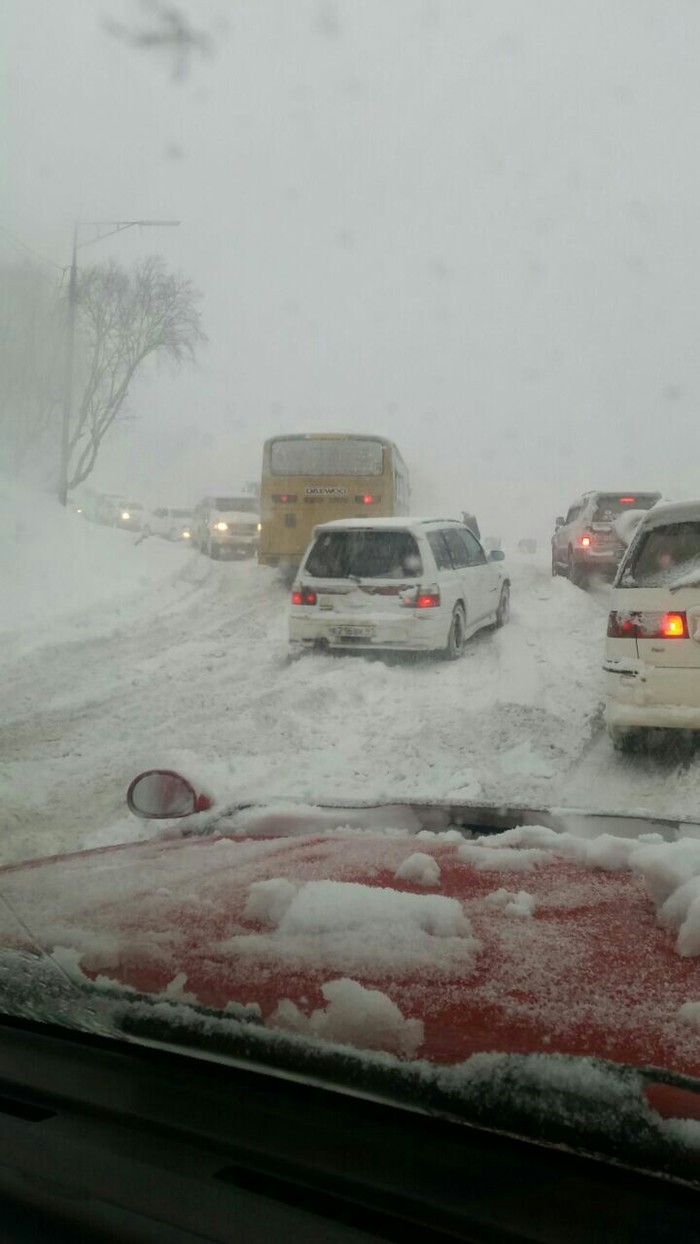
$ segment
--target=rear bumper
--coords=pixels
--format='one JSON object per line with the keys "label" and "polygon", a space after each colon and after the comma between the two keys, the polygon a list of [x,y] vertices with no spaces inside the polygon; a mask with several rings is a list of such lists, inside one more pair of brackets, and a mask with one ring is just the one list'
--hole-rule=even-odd
{"label": "rear bumper", "polygon": [[[333,649],[358,650],[433,651],[444,648],[447,642],[450,620],[442,608],[421,611],[406,609],[397,616],[370,613],[351,616],[334,612],[323,615],[315,608],[293,607],[289,617],[289,641],[291,650],[298,651],[320,644]],[[338,633],[349,628],[367,628],[368,634],[353,635]]]}
{"label": "rear bumper", "polygon": [[590,573],[615,574],[622,558],[623,550],[600,550],[602,551],[575,549],[574,554],[574,561],[579,567],[584,568]]}
{"label": "rear bumper", "polygon": [[616,671],[606,668],[606,702],[605,715],[608,726],[614,728],[650,727],[684,729],[700,729],[700,669],[678,668],[662,668],[645,665],[642,661],[634,661]]}
{"label": "rear bumper", "polygon": [[259,542],[259,535],[229,532],[227,533],[212,533],[211,538],[212,544],[221,548],[238,549],[249,551],[253,551],[257,549]]}

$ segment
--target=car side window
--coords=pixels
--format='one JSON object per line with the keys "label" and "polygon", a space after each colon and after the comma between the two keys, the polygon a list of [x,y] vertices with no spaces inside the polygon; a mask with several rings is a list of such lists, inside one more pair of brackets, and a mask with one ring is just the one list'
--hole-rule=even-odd
{"label": "car side window", "polygon": [[487,559],[483,549],[479,542],[470,530],[466,529],[458,534],[466,544],[469,558],[468,565],[473,566],[481,565],[486,563]]}
{"label": "car side window", "polygon": [[582,507],[577,503],[570,508],[565,521],[566,525],[574,521],[578,515]]}
{"label": "car side window", "polygon": [[460,531],[455,528],[451,528],[444,531],[444,538],[450,553],[452,565],[455,569],[466,567],[469,563],[469,555],[467,546]]}
{"label": "car side window", "polygon": [[438,570],[449,569],[453,568],[448,547],[445,541],[445,533],[442,531],[432,531],[427,533],[427,539],[435,560],[436,566]]}

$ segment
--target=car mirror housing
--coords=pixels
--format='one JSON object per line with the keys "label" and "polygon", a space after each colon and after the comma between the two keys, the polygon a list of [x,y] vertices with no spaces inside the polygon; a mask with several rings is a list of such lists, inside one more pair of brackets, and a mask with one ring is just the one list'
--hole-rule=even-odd
{"label": "car mirror housing", "polygon": [[177,772],[169,770],[152,769],[139,774],[131,783],[127,792],[127,804],[131,812],[144,819],[166,819],[186,817],[200,811],[207,810],[212,804],[206,795],[198,794],[192,784]]}
{"label": "car mirror housing", "polygon": [[565,524],[565,520],[563,516],[557,516],[555,520],[555,529],[557,529]]}
{"label": "car mirror housing", "polygon": [[495,562],[499,562],[505,560],[505,553],[500,549],[493,549],[488,555],[490,561]]}

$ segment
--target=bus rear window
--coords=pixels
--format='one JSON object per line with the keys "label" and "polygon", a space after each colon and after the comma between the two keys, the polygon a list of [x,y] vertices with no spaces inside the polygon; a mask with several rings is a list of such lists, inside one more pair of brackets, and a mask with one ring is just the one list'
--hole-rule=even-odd
{"label": "bus rear window", "polygon": [[351,438],[346,440],[324,439],[300,439],[273,441],[270,452],[270,468],[273,475],[328,476],[380,476],[383,472],[383,445],[376,441]]}
{"label": "bus rear window", "polygon": [[315,578],[374,578],[401,579],[419,577],[422,573],[422,563],[416,539],[406,531],[348,531],[323,532],[317,539],[306,563],[305,572]]}
{"label": "bus rear window", "polygon": [[242,497],[219,497],[214,499],[214,509],[220,512],[224,512],[257,513],[259,503],[256,498],[249,496]]}
{"label": "bus rear window", "polygon": [[633,494],[608,494],[599,496],[592,520],[594,522],[611,522],[621,514],[633,510],[649,510],[660,498],[660,493],[644,494]]}

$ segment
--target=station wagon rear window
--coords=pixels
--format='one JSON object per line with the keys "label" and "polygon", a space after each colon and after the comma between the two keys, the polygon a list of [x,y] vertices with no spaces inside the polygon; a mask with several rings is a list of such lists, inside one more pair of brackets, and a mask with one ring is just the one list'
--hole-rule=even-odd
{"label": "station wagon rear window", "polygon": [[348,440],[320,439],[281,440],[273,442],[270,453],[270,468],[272,473],[278,475],[327,476],[380,476],[383,472],[383,445],[377,441],[353,438]]}
{"label": "station wagon rear window", "polygon": [[348,530],[322,533],[318,538],[306,562],[305,572],[316,578],[369,578],[398,579],[413,578],[422,575],[422,563],[417,542],[408,531],[380,531]]}
{"label": "station wagon rear window", "polygon": [[688,576],[700,585],[700,522],[681,522],[653,528],[642,534],[637,544],[632,547],[629,560],[624,568],[620,582],[621,587],[668,587],[681,586],[684,578]]}

